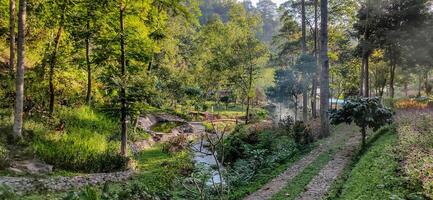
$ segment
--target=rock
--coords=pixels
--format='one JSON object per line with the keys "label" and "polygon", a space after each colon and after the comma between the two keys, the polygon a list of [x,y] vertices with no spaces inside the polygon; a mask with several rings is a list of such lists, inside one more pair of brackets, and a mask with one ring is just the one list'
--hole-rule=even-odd
{"label": "rock", "polygon": [[12,168],[14,168],[30,174],[47,174],[52,172],[53,166],[51,165],[46,164],[38,160],[26,160],[22,161],[15,161],[11,163]]}
{"label": "rock", "polygon": [[182,134],[183,132],[183,134],[190,133],[194,133],[194,129],[193,126],[189,125],[191,124],[185,123],[187,124],[184,124],[175,128],[175,130]]}
{"label": "rock", "polygon": [[12,167],[10,167],[5,170],[13,174],[17,175],[21,175],[25,174],[25,172],[19,169]]}

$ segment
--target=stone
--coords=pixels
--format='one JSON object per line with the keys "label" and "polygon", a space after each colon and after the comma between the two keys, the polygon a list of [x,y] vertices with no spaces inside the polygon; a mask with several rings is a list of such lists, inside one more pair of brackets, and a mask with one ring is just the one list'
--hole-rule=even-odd
{"label": "stone", "polygon": [[12,167],[10,167],[6,169],[6,171],[16,175],[21,175],[25,174],[25,172],[19,169]]}
{"label": "stone", "polygon": [[52,172],[53,166],[51,165],[46,164],[38,160],[26,160],[22,161],[15,161],[11,163],[11,167],[22,171],[27,173],[35,175],[42,174],[47,174]]}
{"label": "stone", "polygon": [[178,133],[185,134],[190,134],[194,133],[194,129],[193,126],[189,125],[191,124],[185,123],[187,124],[184,124],[175,128],[175,129]]}

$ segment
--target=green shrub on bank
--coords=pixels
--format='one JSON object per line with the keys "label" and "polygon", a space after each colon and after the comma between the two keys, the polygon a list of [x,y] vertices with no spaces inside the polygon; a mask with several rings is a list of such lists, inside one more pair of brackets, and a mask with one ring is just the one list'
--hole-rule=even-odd
{"label": "green shrub on bank", "polygon": [[53,165],[57,168],[68,170],[87,172],[104,172],[121,170],[126,168],[128,160],[119,154],[120,141],[110,141],[109,139],[113,134],[117,134],[118,127],[117,123],[102,114],[95,112],[86,106],[74,109],[61,109],[56,117],[60,122],[64,123],[64,130],[46,133],[38,133],[32,145],[37,156],[46,162]]}
{"label": "green shrub on bank", "polygon": [[3,169],[9,166],[9,152],[7,148],[2,144],[0,142],[0,169]]}
{"label": "green shrub on bank", "polygon": [[291,134],[281,129],[275,128],[274,130],[258,131],[248,131],[248,129],[243,126],[239,126],[233,133],[227,136],[224,145],[224,159],[227,164],[227,181],[230,186],[236,190],[237,187],[241,187],[250,183],[257,177],[257,174],[266,169],[272,169],[278,166],[297,155],[300,151]]}

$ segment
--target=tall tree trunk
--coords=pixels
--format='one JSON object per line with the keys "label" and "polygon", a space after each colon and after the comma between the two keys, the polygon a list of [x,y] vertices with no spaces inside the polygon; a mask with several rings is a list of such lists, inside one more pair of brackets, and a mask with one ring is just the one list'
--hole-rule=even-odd
{"label": "tall tree trunk", "polygon": [[[63,30],[65,16],[66,15],[62,14],[57,32],[54,43],[54,47],[53,52],[51,58],[49,76],[49,93],[50,97],[49,106],[49,111],[51,115],[54,111],[55,93],[54,85],[53,83],[55,66],[57,61],[57,55]],[[63,14],[65,10],[66,9],[63,9]]]}
{"label": "tall tree trunk", "polygon": [[311,106],[312,112],[311,110],[312,116],[312,118],[315,119],[317,118],[317,104],[316,100],[317,94],[317,76],[316,74],[313,78],[312,88],[311,99]]}
{"label": "tall tree trunk", "polygon": [[366,127],[362,127],[361,129],[362,137],[362,147],[365,148],[366,142]]}
{"label": "tall tree trunk", "polygon": [[295,117],[295,123],[297,121],[298,111],[298,96],[295,96],[295,115],[294,119]]}
{"label": "tall tree trunk", "polygon": [[393,99],[395,95],[395,91],[394,86],[395,77],[396,63],[394,62],[391,63],[390,76],[390,97]]}
{"label": "tall tree trunk", "polygon": [[[90,58],[90,35],[91,34],[87,33],[85,41],[86,55],[87,74],[87,88],[86,101],[89,106],[91,103],[92,85],[92,74]],[[87,31],[91,30],[90,29],[90,13],[88,10],[87,12],[86,27]]]}
{"label": "tall tree trunk", "polygon": [[[301,8],[302,22],[302,52],[304,56],[307,52],[306,35],[306,21],[305,4],[305,0],[301,0],[301,4],[302,10]],[[303,105],[302,103],[303,109],[303,121],[306,122],[308,121],[308,85],[306,73],[303,76],[303,81],[304,85],[303,92]]]}
{"label": "tall tree trunk", "polygon": [[[90,35],[88,32],[86,36],[86,42],[85,40],[86,46],[86,56],[87,74],[87,90],[86,99],[87,105],[90,105],[92,97],[92,66],[90,62]],[[87,10],[86,29],[86,31],[90,31],[90,14],[89,10]]]}
{"label": "tall tree trunk", "polygon": [[363,90],[364,88],[363,95],[364,97],[368,97],[369,95],[369,54],[365,52],[363,55],[363,74],[364,72],[363,79]]}
{"label": "tall tree trunk", "polygon": [[26,18],[26,8],[27,4],[26,0],[19,0],[18,28],[18,52],[16,72],[16,92],[14,121],[13,132],[15,138],[22,138],[23,122],[23,114],[24,92],[24,78],[25,68],[24,64],[25,54],[25,40]]}
{"label": "tall tree trunk", "polygon": [[362,57],[362,62],[360,72],[360,87],[359,96],[363,97],[364,95],[364,73],[365,75],[364,68],[365,63],[364,65],[365,60]]}
{"label": "tall tree trunk", "polygon": [[[121,155],[126,156],[127,156],[127,134],[126,111],[127,113],[126,106],[126,91],[125,84],[124,82],[121,86],[120,96],[121,104]],[[120,18],[120,43],[121,53],[120,58],[121,72],[122,80],[125,81],[126,69],[125,48],[124,22],[124,14],[125,8],[123,0],[120,0],[120,6],[119,4],[120,10],[119,9]]]}
{"label": "tall tree trunk", "polygon": [[362,60],[361,79],[361,89],[360,96],[368,97],[369,95],[369,87],[368,83],[369,77],[369,55],[367,47],[367,42],[369,38],[368,30],[369,30],[368,26],[369,20],[368,22],[369,18],[370,0],[366,0],[366,13],[366,21],[364,29],[363,41],[364,43],[362,49]]}
{"label": "tall tree trunk", "polygon": [[321,0],[321,59],[322,63],[321,80],[321,84],[320,86],[321,90],[320,97],[321,95],[320,102],[321,106],[320,110],[321,124],[321,131],[322,137],[326,137],[330,135],[329,124],[328,114],[329,106],[329,68],[328,47],[328,0]]}
{"label": "tall tree trunk", "polygon": [[[315,28],[314,33],[314,53],[316,61],[316,66],[319,66],[319,61],[318,42],[318,0],[314,0],[314,11],[315,15],[314,24]],[[314,74],[314,75],[312,83],[312,92],[311,103],[312,115],[313,119],[316,119],[317,117],[317,105],[316,101],[317,93],[317,77],[319,73],[318,72]]]}
{"label": "tall tree trunk", "polygon": [[419,82],[418,87],[418,92],[417,97],[421,97],[422,83],[422,74],[421,71],[418,75]]}
{"label": "tall tree trunk", "polygon": [[302,31],[302,37],[301,42],[302,48],[302,52],[304,55],[307,51],[306,36],[306,19],[305,4],[305,0],[301,0],[301,9]]}
{"label": "tall tree trunk", "polygon": [[10,38],[9,36],[10,42],[9,40],[10,48],[9,69],[9,72],[12,78],[14,72],[15,58],[15,0],[10,0],[9,3],[9,15],[10,13],[9,22],[9,30]]}
{"label": "tall tree trunk", "polygon": [[303,119],[304,123],[308,122],[308,92],[307,81],[304,81],[306,86],[303,91]]}
{"label": "tall tree trunk", "polygon": [[249,78],[248,83],[247,100],[246,117],[246,123],[248,124],[250,120],[250,107],[251,101],[250,103],[251,99],[250,94],[252,87],[253,75],[253,71],[252,66],[250,63],[249,70]]}

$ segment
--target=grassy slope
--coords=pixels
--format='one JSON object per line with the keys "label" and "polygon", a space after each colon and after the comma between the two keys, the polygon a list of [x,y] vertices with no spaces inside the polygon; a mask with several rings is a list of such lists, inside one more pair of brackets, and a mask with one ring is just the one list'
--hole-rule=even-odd
{"label": "grassy slope", "polygon": [[360,156],[358,162],[357,162],[346,170],[345,177],[346,181],[342,180],[338,181],[328,197],[328,199],[368,199],[377,200],[394,198],[393,199],[403,198],[408,192],[404,186],[404,181],[398,177],[399,164],[393,153],[393,147],[397,141],[397,136],[394,129],[382,129],[382,133],[378,133],[377,140],[373,140],[369,145],[369,149]]}

